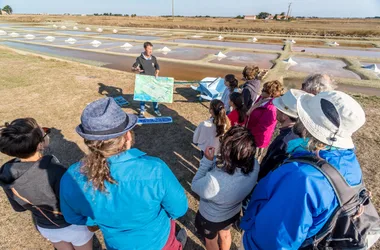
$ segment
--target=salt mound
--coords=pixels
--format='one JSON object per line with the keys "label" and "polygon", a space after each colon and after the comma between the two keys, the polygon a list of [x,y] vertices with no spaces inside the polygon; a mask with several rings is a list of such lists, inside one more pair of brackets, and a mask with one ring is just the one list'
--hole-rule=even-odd
{"label": "salt mound", "polygon": [[192,36],[192,38],[200,38],[204,37],[199,35],[196,35]]}
{"label": "salt mound", "polygon": [[63,30],[67,28],[66,26],[61,26],[62,31]]}
{"label": "salt mound", "polygon": [[219,58],[226,58],[227,56],[220,51],[216,54],[215,55]]}
{"label": "salt mound", "polygon": [[28,34],[24,36],[25,38],[29,40],[33,40],[35,37],[35,36],[31,34]]}
{"label": "salt mound", "polygon": [[102,28],[98,28],[97,31],[98,32],[100,33],[104,31],[103,30]]}
{"label": "salt mound", "polygon": [[70,39],[65,40],[65,42],[70,44],[74,44],[78,41],[77,40],[73,38],[68,38]]}
{"label": "salt mound", "polygon": [[292,40],[287,40],[288,43],[296,44],[296,42],[293,38]]}
{"label": "salt mound", "polygon": [[13,32],[10,34],[8,35],[11,37],[17,37],[21,36],[17,33]]}
{"label": "salt mound", "polygon": [[58,28],[58,26],[54,24],[53,27],[54,28]]}
{"label": "salt mound", "polygon": [[252,42],[257,42],[259,40],[255,37],[253,37],[252,40]]}
{"label": "salt mound", "polygon": [[370,65],[362,66],[362,68],[373,71],[376,73],[380,73],[380,69],[378,68],[376,64],[372,64]]}
{"label": "salt mound", "polygon": [[85,30],[87,31],[91,31],[91,28],[87,27],[86,28]]}
{"label": "salt mound", "polygon": [[120,47],[123,48],[130,48],[134,46],[129,43],[125,43],[125,44]]}
{"label": "salt mound", "polygon": [[118,31],[119,30],[115,29],[113,31],[114,34],[118,33]]}
{"label": "salt mound", "polygon": [[169,48],[165,46],[165,47],[161,49],[161,52],[169,52],[172,50],[170,49]]}
{"label": "salt mound", "polygon": [[74,30],[78,30],[78,27],[74,26],[73,29]]}
{"label": "salt mound", "polygon": [[340,45],[336,42],[333,42],[328,44],[331,46],[338,46]]}
{"label": "salt mound", "polygon": [[284,60],[283,61],[283,62],[288,64],[291,65],[295,65],[299,64],[290,57],[288,59]]}
{"label": "salt mound", "polygon": [[220,35],[218,38],[219,40],[223,40],[224,38],[224,37]]}
{"label": "salt mound", "polygon": [[7,32],[3,31],[5,30],[0,30],[0,35],[7,35]]}
{"label": "salt mound", "polygon": [[51,42],[53,42],[56,38],[52,36],[48,36],[44,38],[46,39],[44,40]]}
{"label": "salt mound", "polygon": [[99,47],[102,43],[99,41],[95,40],[90,43],[93,47]]}

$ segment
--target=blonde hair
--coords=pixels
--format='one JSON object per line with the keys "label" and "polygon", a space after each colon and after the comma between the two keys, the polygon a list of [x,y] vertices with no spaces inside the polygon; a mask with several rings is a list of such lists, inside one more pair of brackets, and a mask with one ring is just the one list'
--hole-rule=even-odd
{"label": "blonde hair", "polygon": [[263,85],[263,89],[262,91],[267,93],[271,96],[269,97],[275,98],[283,95],[284,93],[284,88],[283,84],[279,81],[277,80],[272,81],[267,82]]}
{"label": "blonde hair", "polygon": [[231,125],[226,113],[226,110],[222,101],[215,99],[213,100],[212,100],[210,104],[210,108],[213,112],[214,116],[214,120],[213,122],[216,126],[216,130],[217,134],[216,137],[219,137],[223,135],[230,129]]}
{"label": "blonde hair", "polygon": [[243,75],[246,80],[252,80],[257,78],[260,72],[260,71],[259,67],[255,66],[246,66],[243,71]]}
{"label": "blonde hair", "polygon": [[111,175],[109,166],[106,158],[117,154],[125,150],[126,140],[124,135],[119,137],[103,141],[94,141],[86,140],[84,141],[91,152],[83,159],[83,163],[81,168],[81,172],[88,178],[88,182],[92,182],[92,185],[95,190],[99,190],[102,192],[106,191],[105,185],[105,181],[115,185],[117,183]]}

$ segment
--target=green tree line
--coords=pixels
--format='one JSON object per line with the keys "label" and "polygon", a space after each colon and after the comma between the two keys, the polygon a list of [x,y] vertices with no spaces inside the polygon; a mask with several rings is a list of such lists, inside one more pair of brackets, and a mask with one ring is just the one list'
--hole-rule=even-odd
{"label": "green tree line", "polygon": [[[10,14],[14,13],[13,12],[13,10],[11,6],[7,5],[3,7],[2,10],[7,13]],[[1,11],[0,13],[1,15]]]}

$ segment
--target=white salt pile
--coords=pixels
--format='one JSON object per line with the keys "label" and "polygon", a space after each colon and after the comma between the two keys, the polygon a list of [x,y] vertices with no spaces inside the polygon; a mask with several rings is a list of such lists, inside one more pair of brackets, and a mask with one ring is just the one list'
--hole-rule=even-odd
{"label": "white salt pile", "polygon": [[35,37],[35,36],[31,34],[28,34],[24,36],[25,38],[29,40],[33,40]]}
{"label": "white salt pile", "polygon": [[75,26],[74,25],[73,30],[78,30],[78,28],[79,27]]}
{"label": "white salt pile", "polygon": [[17,37],[21,36],[17,33],[13,32],[8,35],[11,37]]}
{"label": "white salt pile", "polygon": [[56,38],[52,36],[48,36],[44,38],[46,39],[45,40],[49,42],[51,42],[55,41]]}
{"label": "white salt pile", "polygon": [[98,28],[97,31],[98,32],[100,33],[104,31],[103,30],[102,28]]}
{"label": "white salt pile", "polygon": [[220,35],[218,38],[219,40],[223,40],[224,38],[224,37]]}
{"label": "white salt pile", "polygon": [[65,42],[70,44],[74,44],[78,41],[77,40],[73,38],[68,38],[70,39],[65,40]]}
{"label": "white salt pile", "polygon": [[199,35],[196,35],[192,36],[192,38],[200,38],[204,37]]}
{"label": "white salt pile", "polygon": [[228,56],[224,54],[220,51],[216,54],[215,55],[219,58],[225,58]]}
{"label": "white salt pile", "polygon": [[161,52],[169,52],[172,50],[170,49],[169,48],[165,46],[165,47],[161,49]]}
{"label": "white salt pile", "polygon": [[123,48],[130,48],[134,46],[129,43],[125,43],[125,44],[120,47]]}
{"label": "white salt pile", "polygon": [[87,27],[86,28],[85,30],[87,31],[91,31],[91,28]]}
{"label": "white salt pile", "polygon": [[114,34],[118,33],[118,31],[119,30],[115,29],[113,31]]}
{"label": "white salt pile", "polygon": [[251,41],[253,42],[257,42],[259,40],[255,37],[253,37]]}
{"label": "white salt pile", "polygon": [[7,35],[7,32],[3,31],[5,30],[0,30],[0,35]]}
{"label": "white salt pile", "polygon": [[98,47],[102,44],[100,41],[95,40],[90,43],[92,46],[97,48]]}
{"label": "white salt pile", "polygon": [[61,29],[64,30],[68,27],[65,26],[61,26]]}
{"label": "white salt pile", "polygon": [[332,46],[338,46],[340,45],[336,42],[333,42],[328,45]]}
{"label": "white salt pile", "polygon": [[291,58],[293,57],[289,57],[288,59],[283,60],[283,62],[288,64],[291,65],[297,65],[298,63]]}
{"label": "white salt pile", "polygon": [[58,28],[58,26],[54,24],[53,27],[54,28]]}

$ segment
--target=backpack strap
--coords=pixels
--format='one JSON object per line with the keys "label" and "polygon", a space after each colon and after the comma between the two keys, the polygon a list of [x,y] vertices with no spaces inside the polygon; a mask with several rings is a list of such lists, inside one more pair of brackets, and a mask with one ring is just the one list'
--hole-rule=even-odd
{"label": "backpack strap", "polygon": [[[17,190],[14,188],[10,188],[13,194],[21,200],[30,205],[34,208],[38,210],[46,219],[54,225],[58,227],[60,227],[60,226],[51,220],[43,211],[44,210],[48,212],[52,213],[55,215],[62,215],[62,213],[58,211],[55,211],[47,209],[41,208],[35,205],[27,199],[19,194]],[[48,156],[44,156],[41,160],[34,165],[39,164],[51,162],[51,161],[53,158],[53,156],[49,155]]]}
{"label": "backpack strap", "polygon": [[304,156],[300,157],[290,158],[285,161],[285,163],[290,162],[297,162],[306,164],[312,166],[324,175],[330,184],[333,188],[338,200],[340,207],[348,203],[354,196],[358,194],[363,187],[362,183],[356,186],[350,186],[340,172],[334,167],[326,161],[322,159],[318,158],[314,156]]}

